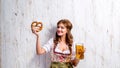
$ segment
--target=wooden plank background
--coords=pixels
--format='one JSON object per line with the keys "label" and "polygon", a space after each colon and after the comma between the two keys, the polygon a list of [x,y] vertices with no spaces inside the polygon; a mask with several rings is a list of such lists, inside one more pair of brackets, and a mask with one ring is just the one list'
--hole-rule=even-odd
{"label": "wooden plank background", "polygon": [[86,48],[85,57],[85,59],[80,61],[79,65],[75,68],[120,68],[120,17],[120,0],[0,0],[0,68],[49,68],[50,60],[49,54],[44,55],[40,56],[36,55],[35,44],[35,42],[36,38],[34,34],[32,34],[30,26],[32,21],[39,21],[43,22],[43,26],[44,26],[43,30],[40,32],[41,40],[41,44],[44,45],[50,38],[54,36],[57,21],[61,19],[67,18],[68,19],[72,22],[73,26],[72,33],[74,36],[74,40],[78,43],[83,43]]}

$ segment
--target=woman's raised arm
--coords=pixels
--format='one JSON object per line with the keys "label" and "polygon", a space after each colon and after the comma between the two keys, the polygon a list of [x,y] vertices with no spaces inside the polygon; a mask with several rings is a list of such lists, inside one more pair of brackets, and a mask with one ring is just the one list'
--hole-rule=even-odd
{"label": "woman's raised arm", "polygon": [[32,29],[32,31],[36,36],[37,37],[36,40],[36,53],[39,55],[44,54],[46,52],[44,48],[42,48],[40,42],[40,38],[39,33],[35,30],[37,29]]}

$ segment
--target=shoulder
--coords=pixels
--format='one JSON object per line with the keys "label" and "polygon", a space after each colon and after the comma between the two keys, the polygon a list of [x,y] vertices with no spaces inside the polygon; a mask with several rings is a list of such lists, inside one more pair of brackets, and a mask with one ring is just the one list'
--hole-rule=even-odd
{"label": "shoulder", "polygon": [[53,47],[53,43],[54,45],[53,40],[55,38],[50,38],[48,41],[43,47],[46,51],[46,52],[50,52],[52,47]]}

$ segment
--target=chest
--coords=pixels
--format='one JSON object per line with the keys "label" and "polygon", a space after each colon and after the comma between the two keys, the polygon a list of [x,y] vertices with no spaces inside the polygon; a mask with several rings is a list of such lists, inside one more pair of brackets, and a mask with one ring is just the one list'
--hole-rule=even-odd
{"label": "chest", "polygon": [[[67,62],[71,59],[70,56],[70,51],[68,47],[60,47],[59,43],[55,48],[54,46],[51,52],[51,58],[52,56],[51,60],[55,62]],[[63,49],[64,49],[64,50],[63,51]]]}

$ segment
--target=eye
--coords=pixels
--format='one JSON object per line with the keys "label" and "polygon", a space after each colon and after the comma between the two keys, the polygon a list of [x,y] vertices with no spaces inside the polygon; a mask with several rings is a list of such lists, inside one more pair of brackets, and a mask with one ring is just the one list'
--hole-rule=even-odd
{"label": "eye", "polygon": [[60,28],[58,25],[57,28]]}
{"label": "eye", "polygon": [[64,27],[61,27],[61,29],[64,29]]}

